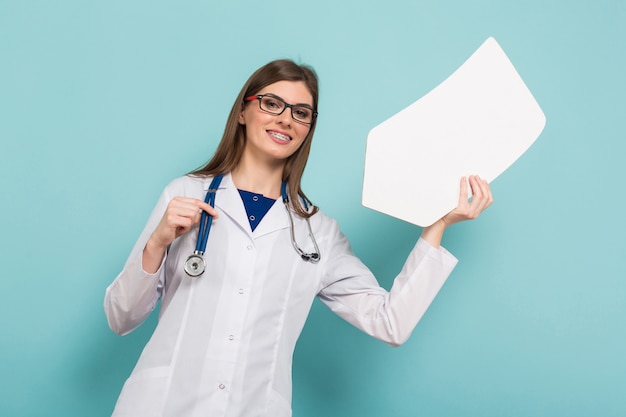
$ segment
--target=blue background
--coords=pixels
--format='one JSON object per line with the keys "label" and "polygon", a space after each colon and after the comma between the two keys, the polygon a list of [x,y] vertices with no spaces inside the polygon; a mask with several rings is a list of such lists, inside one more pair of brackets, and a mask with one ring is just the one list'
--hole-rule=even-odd
{"label": "blue background", "polygon": [[626,344],[625,189],[626,2],[619,0],[541,0],[305,1],[109,1],[105,2],[5,0],[0,3],[0,182],[1,190],[0,243],[0,416],[107,416],[156,322],[155,317],[134,333],[122,338],[109,331],[101,308],[104,290],[117,274],[166,182],[206,162],[215,148],[234,97],[250,72],[270,60],[286,57],[314,65],[321,79],[320,117],[312,154],[304,179],[304,190],[324,211],[338,219],[357,252],[388,288],[421,229],[360,206],[366,134],[370,129],[431,90],[453,72],[489,36],[496,37],[545,112],[548,124],[539,139],[517,163],[491,184],[497,201],[479,220],[452,227],[443,242],[461,261],[409,341],[395,350],[358,332],[316,302],[295,354],[293,407],[295,416],[626,416]]}

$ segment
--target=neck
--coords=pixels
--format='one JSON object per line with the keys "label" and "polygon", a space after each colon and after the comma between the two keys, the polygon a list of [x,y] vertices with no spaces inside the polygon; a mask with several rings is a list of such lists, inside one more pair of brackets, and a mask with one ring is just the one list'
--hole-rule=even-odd
{"label": "neck", "polygon": [[238,166],[230,173],[234,184],[239,189],[263,195],[269,198],[278,199],[281,194],[281,185],[282,181],[283,165],[271,166],[264,165],[260,166],[254,166],[242,160]]}

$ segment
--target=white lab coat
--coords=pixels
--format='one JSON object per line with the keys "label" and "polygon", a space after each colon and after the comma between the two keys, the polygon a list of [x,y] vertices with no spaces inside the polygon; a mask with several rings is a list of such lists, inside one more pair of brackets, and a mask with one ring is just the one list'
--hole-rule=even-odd
{"label": "white lab coat", "polygon": [[[217,192],[215,205],[220,217],[213,222],[205,257],[208,268],[201,277],[191,278],[184,273],[183,264],[196,247],[197,227],[174,241],[156,274],[146,274],[141,267],[142,249],[161,218],[170,199],[178,195],[203,199],[211,179],[186,176],[175,180],[167,186],[122,271],[106,291],[104,306],[110,328],[120,334],[127,334],[142,323],[161,299],[158,325],[121,393],[114,412],[114,417],[193,417],[197,416],[254,417],[291,417],[291,367],[294,348],[315,296],[337,314],[365,332],[392,345],[399,345],[407,339],[456,264],[456,259],[443,248],[435,249],[420,238],[389,292],[380,287],[370,271],[352,252],[348,242],[334,220],[318,212],[310,220],[322,256],[318,265],[303,261],[292,248],[288,215],[282,201],[277,200],[255,230],[251,230],[241,198],[230,176],[226,174]],[[305,253],[314,251],[305,220],[294,215],[296,240]]]}

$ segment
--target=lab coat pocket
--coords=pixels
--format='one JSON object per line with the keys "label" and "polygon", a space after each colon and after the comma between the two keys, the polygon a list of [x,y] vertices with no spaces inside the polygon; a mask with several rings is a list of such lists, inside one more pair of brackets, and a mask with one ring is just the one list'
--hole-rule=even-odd
{"label": "lab coat pocket", "polygon": [[133,373],[125,383],[117,403],[112,417],[134,417],[145,416],[156,417],[162,414],[165,401],[170,372],[170,367],[156,367],[141,370]]}
{"label": "lab coat pocket", "polygon": [[292,417],[292,411],[290,403],[281,395],[277,392],[271,389],[269,393],[269,398],[267,412],[264,416],[271,417]]}

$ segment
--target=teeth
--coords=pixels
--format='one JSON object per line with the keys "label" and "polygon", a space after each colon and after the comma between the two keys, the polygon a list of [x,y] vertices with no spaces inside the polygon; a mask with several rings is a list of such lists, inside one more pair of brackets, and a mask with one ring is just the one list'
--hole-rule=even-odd
{"label": "teeth", "polygon": [[276,132],[269,132],[272,136],[280,140],[285,141],[289,141],[292,139],[288,136],[286,136]]}

